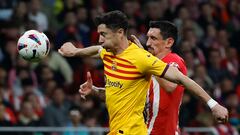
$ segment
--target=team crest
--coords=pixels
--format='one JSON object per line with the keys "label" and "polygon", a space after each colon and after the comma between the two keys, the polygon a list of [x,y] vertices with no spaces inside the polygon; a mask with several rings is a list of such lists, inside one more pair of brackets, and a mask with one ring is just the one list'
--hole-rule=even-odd
{"label": "team crest", "polygon": [[117,70],[117,62],[115,61],[113,61],[112,66],[112,70],[115,70],[113,71]]}

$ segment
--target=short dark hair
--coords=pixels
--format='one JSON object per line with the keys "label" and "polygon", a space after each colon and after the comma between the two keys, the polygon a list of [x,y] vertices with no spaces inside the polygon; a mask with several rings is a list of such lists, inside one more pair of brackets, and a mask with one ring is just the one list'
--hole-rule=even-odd
{"label": "short dark hair", "polygon": [[122,12],[118,10],[116,10],[114,11],[108,12],[96,17],[94,21],[95,21],[96,26],[97,26],[101,24],[105,24],[107,28],[108,28],[114,31],[115,30],[120,29],[118,28],[123,28],[125,33],[125,35],[128,27],[128,20],[126,15]]}
{"label": "short dark hair", "polygon": [[168,21],[150,21],[149,26],[151,28],[156,28],[160,29],[160,33],[162,36],[164,40],[170,37],[172,37],[174,39],[174,43],[173,46],[175,45],[178,39],[178,30],[176,26],[172,23]]}

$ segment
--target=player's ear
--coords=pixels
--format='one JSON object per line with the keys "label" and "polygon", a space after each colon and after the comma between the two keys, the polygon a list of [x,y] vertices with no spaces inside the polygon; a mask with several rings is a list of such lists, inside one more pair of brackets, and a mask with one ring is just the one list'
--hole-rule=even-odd
{"label": "player's ear", "polygon": [[167,48],[171,48],[175,41],[174,40],[172,37],[168,37],[170,38],[167,38],[167,47],[166,45]]}

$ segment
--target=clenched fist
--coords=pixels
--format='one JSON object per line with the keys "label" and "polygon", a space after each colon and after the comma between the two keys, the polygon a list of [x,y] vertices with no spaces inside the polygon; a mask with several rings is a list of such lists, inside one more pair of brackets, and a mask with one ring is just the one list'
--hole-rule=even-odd
{"label": "clenched fist", "polygon": [[71,57],[75,56],[77,52],[77,48],[70,42],[67,42],[63,44],[59,50],[58,48],[58,51],[62,56]]}

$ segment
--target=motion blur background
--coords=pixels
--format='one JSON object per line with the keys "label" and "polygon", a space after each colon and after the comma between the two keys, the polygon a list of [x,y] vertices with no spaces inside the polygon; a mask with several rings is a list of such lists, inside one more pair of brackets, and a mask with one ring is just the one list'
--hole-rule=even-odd
{"label": "motion blur background", "polygon": [[[78,93],[79,85],[86,81],[86,72],[91,71],[95,86],[104,86],[103,65],[99,60],[87,58],[64,58],[57,53],[57,50],[64,42],[69,41],[73,42],[76,47],[86,47],[97,43],[98,37],[93,21],[96,16],[105,12],[118,9],[126,13],[129,19],[129,34],[133,34],[137,36],[143,44],[146,42],[146,33],[148,29],[148,24],[150,20],[168,20],[174,22],[179,29],[180,37],[174,51],[184,58],[188,69],[188,76],[195,80],[199,84],[212,96],[220,103],[227,107],[230,112],[229,123],[224,125],[215,123],[212,117],[210,109],[203,103],[186,91],[183,97],[180,113],[180,119],[179,123],[180,127],[214,127],[220,135],[235,135],[240,129],[240,76],[239,72],[240,30],[240,0],[0,0],[0,127],[6,126],[15,127],[23,126],[28,127],[73,127],[74,123],[81,127],[108,127],[108,115],[104,104],[98,96],[92,95],[88,96],[86,100],[81,99]],[[48,57],[41,62],[33,64],[22,59],[18,56],[16,43],[20,35],[25,31],[30,29],[34,29],[45,32],[51,42],[52,48]],[[99,134],[86,131],[76,132],[77,134],[82,135]],[[38,132],[30,133],[19,132],[14,134],[42,134]],[[1,132],[0,135],[9,134],[11,132]],[[66,132],[65,135],[73,135],[73,132]],[[50,134],[62,134],[57,131]]]}

